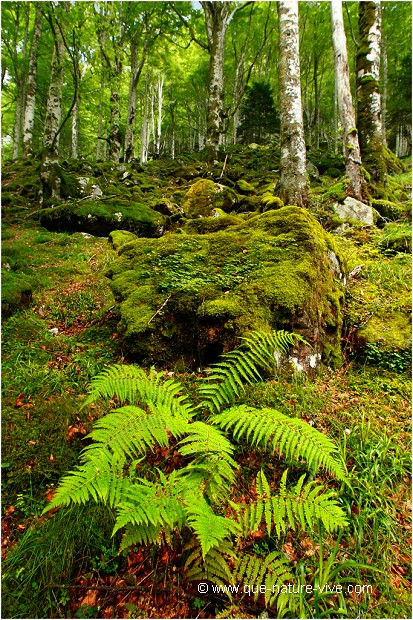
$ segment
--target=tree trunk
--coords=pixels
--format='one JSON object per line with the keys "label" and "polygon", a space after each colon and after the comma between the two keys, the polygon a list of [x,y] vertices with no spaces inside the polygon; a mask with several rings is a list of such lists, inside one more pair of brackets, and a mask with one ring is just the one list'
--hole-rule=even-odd
{"label": "tree trunk", "polygon": [[227,10],[226,4],[232,4],[223,2],[201,2],[205,15],[209,46],[210,62],[209,72],[207,130],[206,141],[206,155],[207,161],[212,162],[216,159],[219,148],[220,136],[224,130],[224,75],[225,37],[228,23],[226,18]]}
{"label": "tree trunk", "polygon": [[386,171],[385,161],[383,156],[381,110],[381,101],[379,89],[380,67],[381,12],[379,1],[360,1],[359,6],[359,44],[357,52],[357,71],[356,75],[357,89],[357,123],[362,161],[364,165],[371,174],[375,181],[379,182],[384,180]]}
{"label": "tree trunk", "polygon": [[36,6],[36,11],[32,42],[30,51],[26,92],[26,98],[23,123],[23,158],[30,158],[33,154],[33,135],[35,111],[35,107],[37,84],[37,70],[38,48],[42,30],[43,22],[43,15],[40,8],[40,2]]}
{"label": "tree trunk", "polygon": [[[102,142],[105,146],[107,141],[102,140],[103,122],[103,103],[105,87],[104,73],[103,66],[101,66],[101,73],[100,90],[99,103],[98,126],[98,136],[96,148],[96,160],[100,162],[101,156],[101,150]],[[105,160],[106,150],[104,148],[104,153],[103,160]]]}
{"label": "tree trunk", "polygon": [[59,34],[56,30],[53,54],[50,73],[50,82],[46,110],[43,144],[44,148],[41,171],[41,177],[43,185],[43,198],[60,198],[60,188],[61,180],[57,170],[59,151],[59,134],[62,112],[63,67],[63,43]]}
{"label": "tree trunk", "polygon": [[158,157],[161,149],[162,122],[163,92],[164,77],[158,78],[157,87],[157,122],[155,144],[155,152]]}
{"label": "tree trunk", "polygon": [[72,111],[71,136],[71,146],[70,151],[72,159],[78,159],[78,137],[79,115],[79,100],[77,97]]}
{"label": "tree trunk", "polygon": [[[21,141],[22,127],[26,93],[26,67],[27,47],[30,13],[30,6],[26,6],[25,11],[25,29],[21,53],[22,59],[22,67],[20,73],[16,66],[16,77],[17,95],[15,119],[14,132],[12,159],[17,160],[19,156],[20,145]],[[17,47],[16,45],[15,52],[16,58],[18,54]]]}
{"label": "tree trunk", "polygon": [[136,76],[138,68],[137,59],[137,44],[132,41],[130,46],[131,58],[131,67],[129,91],[127,116],[124,147],[124,162],[130,162],[134,157],[134,128],[136,120],[137,90],[137,83]]}
{"label": "tree trunk", "polygon": [[279,41],[280,45],[279,68],[280,111],[281,131],[280,192],[284,203],[305,206],[307,202],[306,157],[306,149],[304,135],[301,97],[300,76],[299,41],[298,12],[298,2],[294,0],[284,0],[277,3],[279,27]]}
{"label": "tree trunk", "polygon": [[357,130],[355,124],[355,116],[351,93],[347,52],[347,45],[342,10],[342,4],[341,0],[333,0],[331,4],[332,34],[335,59],[335,75],[338,99],[338,103],[343,134],[343,147],[346,166],[346,173],[351,183],[351,193],[356,199],[361,199],[362,195],[362,178],[360,170],[361,163],[359,142]]}
{"label": "tree trunk", "polygon": [[148,105],[149,77],[148,73],[146,74],[145,89],[143,105],[143,118],[141,128],[141,136],[140,159],[140,163],[146,163],[148,159],[148,137],[149,133],[148,120]]}
{"label": "tree trunk", "polygon": [[382,118],[381,116],[382,124],[382,141],[384,146],[387,146],[386,125],[387,101],[387,86],[388,74],[387,51],[387,46],[383,36],[382,41],[381,51],[382,67]]}
{"label": "tree trunk", "polygon": [[109,160],[115,162],[119,162],[121,149],[120,128],[120,80],[122,68],[120,64],[116,62],[116,65],[112,73],[111,80],[110,109],[110,121],[109,144]]}

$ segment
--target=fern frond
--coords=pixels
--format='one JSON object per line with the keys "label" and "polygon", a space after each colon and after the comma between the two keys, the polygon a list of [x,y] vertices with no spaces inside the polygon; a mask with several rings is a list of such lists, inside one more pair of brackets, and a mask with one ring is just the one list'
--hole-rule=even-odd
{"label": "fern frond", "polygon": [[107,449],[89,453],[87,460],[74,471],[69,472],[61,481],[52,500],[45,509],[43,513],[60,506],[66,506],[71,503],[84,504],[91,498],[96,502],[102,502],[113,507],[118,505],[124,495],[130,488],[130,481],[122,476],[122,471],[126,460],[118,454],[111,454]]}
{"label": "fern frond", "polygon": [[184,546],[184,552],[190,552],[185,562],[184,569],[186,581],[192,581],[206,579],[220,585],[227,583],[232,581],[232,576],[228,566],[227,559],[236,557],[232,543],[227,540],[221,540],[219,549],[211,548],[204,556],[199,541],[194,537]]}
{"label": "fern frond", "polygon": [[252,445],[275,451],[291,460],[306,459],[309,468],[323,468],[340,480],[346,480],[344,465],[338,458],[339,451],[335,444],[325,435],[302,420],[297,418],[291,418],[273,409],[265,408],[259,410],[245,405],[241,405],[226,410],[219,414],[215,415],[211,418],[212,423],[225,430],[231,430],[235,439],[239,440],[244,436]]}
{"label": "fern frond", "polygon": [[255,602],[264,588],[260,592],[260,586],[265,585],[265,601],[267,605],[272,597],[274,599],[274,593],[277,594],[285,583],[293,579],[287,561],[276,551],[272,551],[265,557],[254,554],[248,554],[244,553],[240,555],[235,564],[233,571],[233,575],[234,581],[241,582],[241,584],[249,584],[256,588],[251,591],[253,592]]}
{"label": "fern frond", "polygon": [[[179,437],[188,432],[190,426],[185,419],[177,416],[175,417],[160,407],[154,407],[154,413],[148,413],[137,406],[125,406],[120,409],[114,410],[108,415],[103,417],[95,423],[93,431],[88,435],[102,447],[107,447],[115,453],[123,454],[132,457],[140,453],[145,453],[147,446],[151,448],[156,443],[164,447],[169,444],[168,430],[175,437]],[[85,450],[96,449],[96,443]]]}
{"label": "fern frond", "polygon": [[92,379],[90,391],[83,407],[102,397],[111,398],[116,395],[121,403],[127,402],[134,404],[139,404],[147,406],[151,403],[156,403],[157,406],[188,419],[192,416],[194,409],[181,393],[183,389],[181,383],[172,379],[163,380],[162,376],[152,371],[148,376],[143,369],[133,365],[122,365],[116,364],[104,370]]}
{"label": "fern frond", "polygon": [[201,405],[207,408],[212,412],[218,411],[223,407],[231,404],[244,388],[244,383],[251,383],[261,380],[259,368],[272,372],[276,364],[277,356],[288,351],[291,346],[295,345],[297,341],[306,342],[300,335],[287,332],[281,330],[268,333],[252,332],[248,338],[242,338],[241,347],[222,356],[222,361],[212,365],[213,374],[205,379],[205,383],[200,385],[199,392],[204,399]]}
{"label": "fern frond", "polygon": [[[323,523],[325,529],[329,532],[348,525],[347,519],[336,498],[336,493],[332,491],[324,492],[324,488],[313,481],[304,486],[305,474],[301,477],[295,487],[289,490],[282,486],[278,495],[270,496],[268,483],[262,470],[257,477],[256,488],[258,499],[247,506],[239,509],[238,521],[243,535],[247,536],[259,529],[264,516],[268,535],[275,529],[277,536],[286,531],[286,518],[293,530],[301,529],[305,531],[312,531],[319,520]],[[285,471],[283,477],[285,483],[286,473]]]}
{"label": "fern frond", "polygon": [[122,537],[119,552],[139,544],[150,544],[156,542],[162,529],[161,526],[155,526],[151,524],[147,525],[143,523],[136,525],[129,524],[125,526],[125,531]]}
{"label": "fern frond", "polygon": [[221,542],[232,534],[239,532],[239,525],[232,520],[215,514],[210,505],[208,504],[203,496],[199,496],[186,506],[188,524],[191,526],[200,543],[202,551],[203,557],[214,547],[219,546]]}

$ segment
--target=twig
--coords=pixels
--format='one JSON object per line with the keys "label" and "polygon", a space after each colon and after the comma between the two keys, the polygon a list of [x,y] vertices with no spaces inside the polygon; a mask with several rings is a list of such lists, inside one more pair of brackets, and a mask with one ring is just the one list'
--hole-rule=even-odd
{"label": "twig", "polygon": [[225,159],[222,171],[219,178],[223,178],[222,177],[224,173],[228,157],[228,153],[225,157]]}
{"label": "twig", "polygon": [[169,300],[171,296],[171,294],[169,294],[169,295],[166,300],[165,300],[161,306],[152,316],[149,320],[147,324],[148,325],[150,324],[152,320],[156,317],[165,306]]}

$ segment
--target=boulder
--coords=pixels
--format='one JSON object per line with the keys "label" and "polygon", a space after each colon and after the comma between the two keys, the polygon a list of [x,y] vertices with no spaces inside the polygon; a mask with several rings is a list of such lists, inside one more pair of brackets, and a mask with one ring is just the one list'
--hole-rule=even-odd
{"label": "boulder", "polygon": [[223,185],[207,179],[200,179],[191,187],[185,195],[182,202],[182,208],[185,214],[188,218],[205,217],[211,216],[214,209],[218,208],[223,210],[229,212],[235,209],[238,203],[237,195],[233,190]]}
{"label": "boulder", "polygon": [[308,175],[311,180],[318,180],[320,175],[318,168],[314,165],[311,161],[307,160],[306,165],[306,170]]}
{"label": "boulder", "polygon": [[354,198],[347,196],[344,200],[343,204],[335,203],[333,206],[335,212],[342,221],[356,221],[370,226],[374,225],[374,216],[372,207],[369,206]]}
{"label": "boulder", "polygon": [[41,210],[40,215],[40,224],[51,231],[79,232],[83,231],[93,235],[101,237],[108,236],[112,230],[127,230],[139,236],[148,237],[158,237],[163,233],[164,219],[162,215],[154,211],[144,204],[127,202],[120,200],[102,200],[96,201],[86,200]]}
{"label": "boulder", "polygon": [[[311,345],[303,346],[292,352],[290,361],[297,369],[311,372],[322,362],[335,366],[342,362],[340,341],[344,295],[339,256],[334,240],[306,209],[288,206],[281,209],[234,220],[226,229],[202,234],[169,234],[157,240],[139,239],[121,247],[107,274],[111,281],[111,287],[118,305],[121,319],[118,327],[130,356],[140,361],[170,366],[175,363],[191,368],[217,360],[219,355],[237,346],[240,338],[253,330],[283,329],[296,331],[304,336]],[[219,222],[224,219],[210,217],[209,222]]]}

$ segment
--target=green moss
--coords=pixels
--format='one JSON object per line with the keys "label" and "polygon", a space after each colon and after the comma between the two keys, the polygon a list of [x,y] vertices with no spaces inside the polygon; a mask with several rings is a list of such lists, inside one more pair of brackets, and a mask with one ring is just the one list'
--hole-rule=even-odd
{"label": "green moss", "polygon": [[6,317],[14,313],[18,308],[22,308],[27,306],[31,303],[33,290],[32,279],[30,276],[17,273],[13,271],[2,269],[1,281],[2,283],[1,291],[2,309],[3,316]]}
{"label": "green moss", "polygon": [[242,221],[239,217],[232,215],[228,215],[224,214],[219,217],[209,217],[190,220],[185,224],[185,231],[190,234],[205,234],[227,229],[228,227],[239,225]]}
{"label": "green moss", "polygon": [[124,244],[137,239],[136,235],[128,231],[118,230],[114,230],[109,235],[109,240],[115,250],[119,249]]}
{"label": "green moss", "polygon": [[249,183],[244,179],[239,179],[236,184],[236,187],[238,191],[242,194],[254,194],[255,192],[255,188]]}
{"label": "green moss", "polygon": [[344,200],[348,194],[348,189],[350,182],[347,177],[343,177],[338,182],[331,186],[328,190],[323,193],[323,200],[327,199],[328,200],[332,200],[340,202],[344,201]]}
{"label": "green moss", "polygon": [[137,203],[131,203],[121,200],[103,200],[95,201],[89,200],[76,202],[49,209],[43,209],[40,214],[40,223],[49,230],[74,232],[78,231],[87,232],[97,236],[108,236],[112,230],[127,230],[139,236],[157,236],[164,222],[164,217],[143,204]]}
{"label": "green moss", "polygon": [[213,181],[202,179],[194,184],[185,195],[181,205],[187,217],[192,218],[210,216],[214,207],[214,198],[215,194]]}
{"label": "green moss", "polygon": [[284,203],[283,202],[279,197],[271,195],[265,194],[261,197],[261,201],[262,209],[264,212],[270,210],[278,209],[284,207]]}
{"label": "green moss", "polygon": [[[120,248],[119,257],[110,268],[111,286],[119,305],[121,320],[119,328],[123,335],[125,344],[132,355],[150,362],[167,363],[180,359],[191,365],[199,358],[206,360],[222,351],[224,347],[235,346],[237,338],[254,329],[286,328],[295,329],[312,338],[314,328],[320,332],[319,345],[331,340],[333,349],[340,342],[342,293],[341,286],[334,278],[327,252],[338,252],[334,242],[306,210],[295,207],[284,207],[278,210],[235,220],[230,227],[213,233],[177,235],[169,234],[155,241],[139,239]],[[204,218],[193,222],[220,222],[223,218]]]}
{"label": "green moss", "polygon": [[408,202],[404,203],[395,203],[391,201],[382,199],[371,199],[371,206],[378,211],[379,214],[384,217],[392,220],[396,220],[405,216],[411,211],[411,203]]}
{"label": "green moss", "polygon": [[408,253],[412,253],[412,230],[410,224],[400,223],[390,223],[385,226],[382,237],[379,243],[380,247],[387,252],[394,253],[401,252]]}

